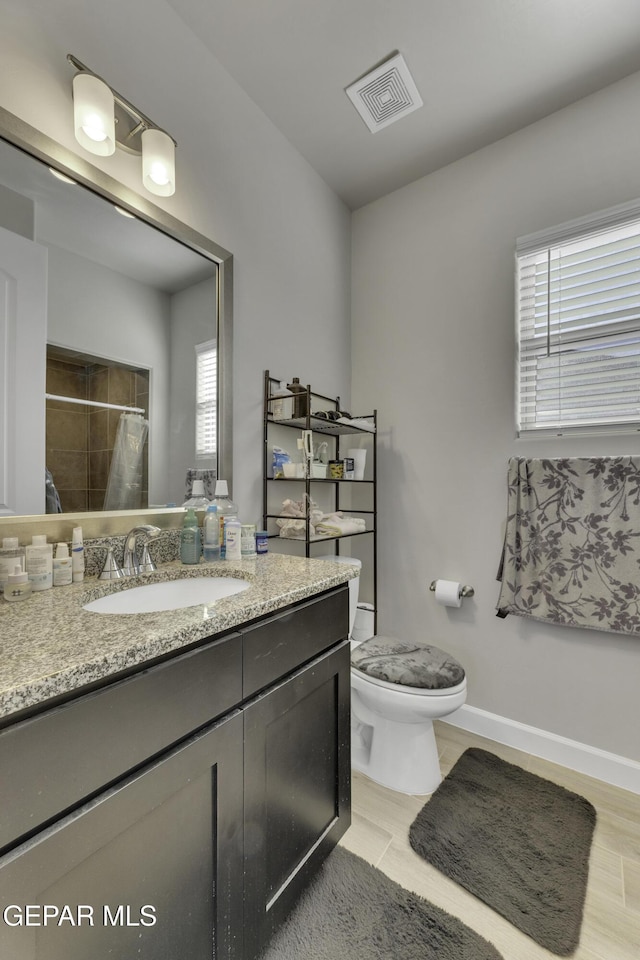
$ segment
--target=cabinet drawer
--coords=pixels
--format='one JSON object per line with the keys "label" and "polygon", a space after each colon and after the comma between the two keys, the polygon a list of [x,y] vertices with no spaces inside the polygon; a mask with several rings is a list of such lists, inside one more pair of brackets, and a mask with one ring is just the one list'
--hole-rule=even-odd
{"label": "cabinet drawer", "polygon": [[0,791],[0,847],[6,846],[89,796],[239,703],[241,699],[242,650],[240,634],[236,634],[180,656],[6,729],[0,733],[0,769],[2,773]]}
{"label": "cabinet drawer", "polygon": [[349,612],[348,601],[348,586],[344,585],[328,595],[311,600],[285,613],[243,631],[243,699],[249,697],[347,637]]}

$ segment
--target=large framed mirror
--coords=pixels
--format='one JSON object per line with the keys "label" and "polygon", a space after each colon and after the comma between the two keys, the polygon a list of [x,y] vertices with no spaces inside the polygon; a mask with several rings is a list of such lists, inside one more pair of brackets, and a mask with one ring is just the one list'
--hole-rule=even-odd
{"label": "large framed mirror", "polygon": [[189,480],[197,470],[210,481],[217,476],[232,480],[232,258],[230,253],[0,107],[0,507],[0,517],[130,510],[140,513],[183,503]]}

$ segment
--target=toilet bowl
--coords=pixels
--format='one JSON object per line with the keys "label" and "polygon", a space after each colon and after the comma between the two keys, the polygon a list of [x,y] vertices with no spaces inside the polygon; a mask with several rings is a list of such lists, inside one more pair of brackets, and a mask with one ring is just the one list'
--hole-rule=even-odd
{"label": "toilet bowl", "polygon": [[[446,717],[463,705],[466,699],[466,677],[460,664],[436,647],[419,647],[423,662],[412,676],[411,664],[415,663],[415,647],[392,637],[373,637],[373,614],[367,605],[358,606],[359,577],[349,581],[349,625],[352,655],[351,678],[351,760],[353,768],[384,786],[401,793],[422,795],[432,793],[442,781],[433,724],[434,719]],[[359,560],[347,557],[325,557],[332,560],[362,566]],[[397,682],[406,676],[411,682]],[[361,661],[359,669],[354,662]]]}
{"label": "toilet bowl", "polygon": [[352,739],[352,766],[382,785],[402,793],[422,795],[432,793],[442,781],[432,720],[447,716],[463,705],[466,699],[466,676],[459,684],[443,689],[424,689],[368,677],[352,665],[351,672]]}

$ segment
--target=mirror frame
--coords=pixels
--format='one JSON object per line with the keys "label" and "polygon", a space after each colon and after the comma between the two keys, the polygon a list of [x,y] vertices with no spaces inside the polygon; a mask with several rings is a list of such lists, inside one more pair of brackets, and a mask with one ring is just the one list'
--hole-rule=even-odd
{"label": "mirror frame", "polygon": [[[94,193],[134,214],[138,218],[216,263],[219,271],[217,314],[218,372],[218,449],[217,456],[218,476],[225,478],[232,484],[233,460],[232,427],[233,422],[232,361],[233,337],[233,257],[229,252],[210,239],[200,234],[142,196],[114,179],[87,161],[0,106],[0,137],[17,148],[69,176]],[[152,509],[130,511],[131,516],[158,513]],[[110,512],[94,511],[87,516],[98,518],[111,516]],[[8,515],[2,520],[18,522],[27,518]],[[69,520],[78,514],[55,514],[58,519]]]}

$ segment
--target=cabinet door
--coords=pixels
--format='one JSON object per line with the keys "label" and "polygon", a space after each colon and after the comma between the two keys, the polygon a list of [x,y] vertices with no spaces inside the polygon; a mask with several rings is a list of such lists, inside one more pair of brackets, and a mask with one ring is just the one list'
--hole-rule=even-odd
{"label": "cabinet door", "polygon": [[299,894],[350,823],[350,756],[349,705],[350,683],[349,645],[348,641],[314,661],[245,708],[245,905],[244,924],[245,960],[252,960],[290,910]]}
{"label": "cabinet door", "polygon": [[242,715],[238,712],[210,727],[50,827],[0,860],[0,956],[20,960],[176,960],[210,960],[214,957],[229,960],[242,957]]}

